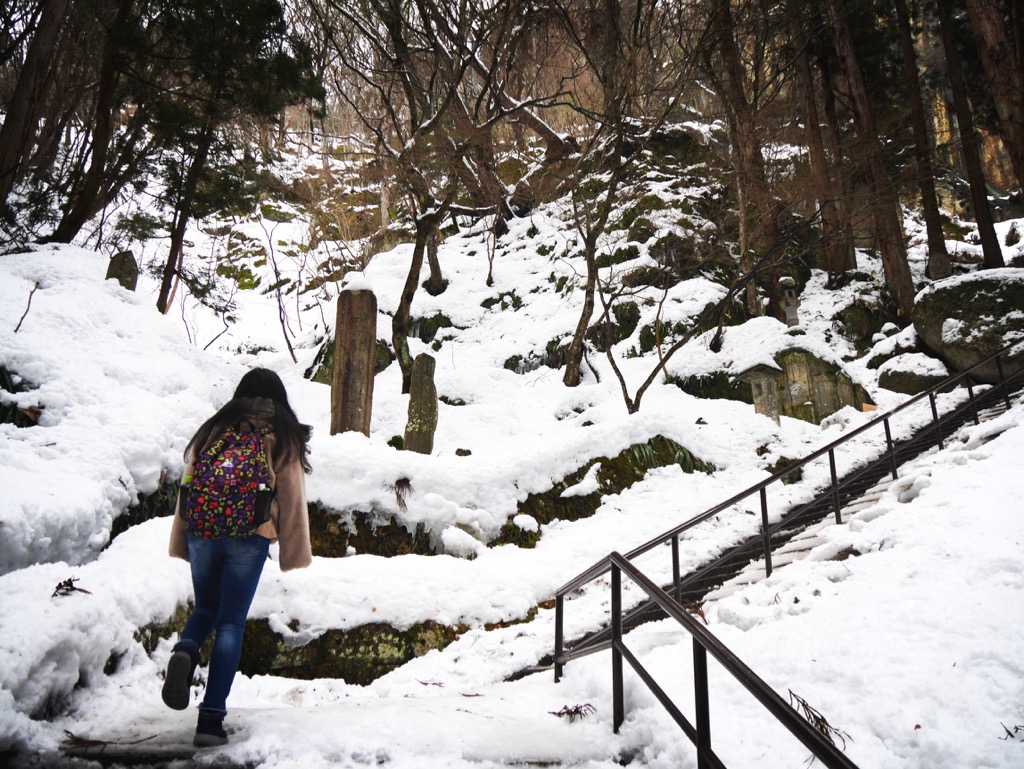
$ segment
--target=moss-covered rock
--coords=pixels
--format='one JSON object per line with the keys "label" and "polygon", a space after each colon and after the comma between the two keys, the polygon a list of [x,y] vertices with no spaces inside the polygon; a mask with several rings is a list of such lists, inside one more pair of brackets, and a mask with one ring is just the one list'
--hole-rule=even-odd
{"label": "moss-covered rock", "polygon": [[942,362],[923,353],[905,353],[889,359],[879,369],[879,386],[892,391],[915,396],[933,387],[949,377],[950,373]]}
{"label": "moss-covered rock", "polygon": [[[336,678],[351,684],[366,685],[406,663],[435,649],[442,649],[456,639],[466,628],[446,626],[430,620],[400,630],[383,623],[372,623],[345,630],[331,628],[307,644],[297,645],[273,630],[264,618],[246,620],[239,672],[245,675],[271,675],[304,680]],[[148,626],[136,632],[136,639],[148,653],[152,653],[160,640],[181,634],[192,606],[181,606],[167,621]],[[200,651],[201,664],[208,664],[212,636]],[[289,628],[293,631],[299,630],[294,620]]]}
{"label": "moss-covered rock", "polygon": [[111,541],[120,534],[126,531],[131,527],[157,517],[166,517],[174,514],[180,485],[180,478],[169,479],[165,477],[161,479],[158,488],[153,492],[147,495],[140,495],[138,502],[127,509],[113,521],[111,533]]}
{"label": "moss-covered rock", "polygon": [[239,671],[245,675],[267,674],[305,680],[336,678],[355,685],[366,685],[406,663],[433,650],[443,649],[458,637],[459,629],[428,621],[400,630],[384,623],[371,623],[347,630],[329,629],[313,641],[301,646],[294,646],[271,629],[267,619],[247,620]]}
{"label": "moss-covered rock", "polygon": [[712,399],[726,399],[737,400],[752,404],[753,396],[750,383],[735,378],[722,371],[706,375],[687,377],[670,377],[670,382],[685,392],[697,398]]}
{"label": "moss-covered rock", "polygon": [[[1024,339],[1024,271],[1013,268],[1002,268],[954,277],[935,283],[918,296],[912,315],[914,327],[926,346],[932,350],[953,370],[962,371],[996,353],[1010,342]],[[1020,346],[1003,363],[1003,370],[1007,376],[1024,368],[1024,346]],[[999,381],[999,371],[994,362],[974,372],[975,379],[993,384]]]}
{"label": "moss-covered rock", "polygon": [[894,319],[881,304],[873,301],[863,300],[856,300],[841,310],[836,318],[839,322],[838,326],[843,336],[855,345],[857,349],[863,351],[870,348],[875,337],[887,323],[894,322]]}
{"label": "moss-covered rock", "polygon": [[657,234],[657,228],[651,220],[644,216],[639,216],[628,229],[628,240],[635,243],[645,243]]}
{"label": "moss-covered rock", "polygon": [[388,557],[407,554],[434,555],[429,535],[420,523],[412,532],[396,522],[389,514],[378,512],[347,511],[343,512],[334,511],[317,502],[309,504],[310,537],[314,555],[325,557],[344,557],[352,549],[357,553]]}
{"label": "moss-covered rock", "polygon": [[[685,472],[714,472],[714,466],[698,458],[685,448],[664,436],[655,436],[645,443],[631,445],[612,458],[594,458],[544,492],[531,494],[518,505],[518,513],[530,515],[541,525],[556,520],[576,520],[593,515],[600,503],[602,496],[618,493],[642,479],[650,469],[677,464]],[[581,482],[596,463],[601,465],[597,473],[597,490],[588,494],[563,497],[563,492]]]}
{"label": "moss-covered rock", "polygon": [[623,247],[618,248],[614,252],[598,254],[594,262],[598,268],[605,268],[620,264],[637,259],[640,255],[639,249],[635,244],[631,243]]}
{"label": "moss-covered rock", "polygon": [[502,527],[497,537],[489,543],[489,546],[513,545],[524,548],[533,548],[540,541],[541,535],[539,528],[535,529],[529,529],[521,527],[512,520],[508,520]]}
{"label": "moss-covered rock", "polygon": [[441,329],[448,328],[452,328],[454,325],[450,319],[439,311],[432,316],[425,318],[412,318],[410,325],[410,331],[409,336],[418,338],[425,343],[430,343]]}
{"label": "moss-covered rock", "polygon": [[630,337],[636,329],[641,316],[640,308],[635,301],[616,303],[612,309],[612,320],[604,323],[597,323],[588,328],[586,338],[598,351],[603,352],[613,345]]}
{"label": "moss-covered rock", "polygon": [[[22,409],[11,403],[0,403],[0,424],[11,424],[17,427],[29,427],[37,424],[38,414],[38,409]],[[0,389],[10,394],[25,392],[34,389],[31,385],[4,367],[0,366]]]}
{"label": "moss-covered rock", "polygon": [[637,219],[657,210],[662,210],[668,207],[665,201],[655,195],[649,194],[641,197],[625,209],[620,220],[616,223],[616,229],[629,230]]}

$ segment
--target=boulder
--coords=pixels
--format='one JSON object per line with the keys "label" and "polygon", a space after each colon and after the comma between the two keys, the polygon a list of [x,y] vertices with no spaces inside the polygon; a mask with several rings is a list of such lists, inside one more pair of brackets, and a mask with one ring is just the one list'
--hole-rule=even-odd
{"label": "boulder", "polygon": [[[937,282],[918,294],[912,316],[913,325],[924,344],[938,356],[954,371],[962,371],[991,356],[1012,342],[1024,340],[1024,271],[1014,268],[1003,268],[975,272]],[[1002,359],[1004,374],[1008,376],[1024,368],[1024,343]],[[994,361],[976,370],[973,377],[978,381],[993,384],[999,382],[999,371]]]}
{"label": "boulder", "polygon": [[910,395],[916,395],[925,391],[947,378],[950,374],[942,362],[921,353],[904,353],[888,360],[879,367],[879,386],[894,392]]}

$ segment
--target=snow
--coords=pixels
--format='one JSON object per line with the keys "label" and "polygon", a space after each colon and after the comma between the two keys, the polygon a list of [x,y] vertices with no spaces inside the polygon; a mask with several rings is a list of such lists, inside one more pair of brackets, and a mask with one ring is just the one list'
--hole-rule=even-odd
{"label": "snow", "polygon": [[[543,367],[518,375],[503,364],[569,335],[579,315],[580,291],[558,291],[558,277],[578,281],[579,267],[567,255],[573,234],[551,216],[512,221],[512,231],[496,254],[486,232],[467,232],[443,242],[440,256],[450,288],[441,297],[417,294],[416,317],[445,312],[454,325],[438,332],[439,349],[412,339],[412,354],[434,354],[441,405],[433,452],[429,456],[394,450],[387,441],[403,432],[408,405],[395,364],[376,377],[370,434],[329,435],[330,388],[303,378],[333,320],[336,293],[314,305],[289,304],[297,363],[283,347],[276,299],[253,292],[238,295],[237,324],[207,348],[222,324],[183,297],[166,317],[154,310],[155,282],[144,271],[137,294],[104,279],[106,257],[78,247],[53,246],[0,256],[0,365],[24,377],[22,393],[2,393],[3,403],[42,409],[36,428],[0,427],[0,749],[55,763],[65,731],[94,740],[168,734],[190,740],[196,711],[171,712],[160,703],[161,674],[174,639],[146,654],[136,631],[171,617],[192,595],[188,566],[166,556],[169,519],[150,520],[110,540],[111,523],[139,498],[182,470],[184,444],[251,365],[279,370],[301,420],[314,426],[308,497],[334,509],[424,528],[440,555],[316,557],[311,568],[285,574],[269,563],[251,610],[297,646],[327,631],[383,621],[401,630],[428,620],[466,629],[448,648],[424,655],[366,686],[238,674],[228,702],[231,743],[209,759],[256,767],[496,767],[538,762],[595,769],[696,766],[693,748],[636,676],[626,672],[626,724],[612,732],[610,659],[607,652],[570,662],[557,686],[548,671],[506,681],[553,650],[554,611],[543,607],[558,587],[614,550],[626,551],[767,477],[778,458],[804,456],[873,417],[847,408],[817,426],[783,417],[781,427],[740,402],[699,400],[658,379],[646,394],[639,414],[628,415],[616,378],[600,356],[580,387],[564,388],[559,372]],[[1024,746],[1013,728],[1024,722],[1024,553],[1017,500],[1024,496],[1024,408],[1019,404],[995,420],[964,428],[943,450],[918,459],[877,503],[824,532],[810,555],[743,589],[704,605],[709,629],[785,698],[790,690],[810,703],[844,734],[846,754],[860,767],[1020,767]],[[802,298],[800,335],[767,318],[726,330],[721,352],[711,353],[706,336],[693,340],[670,361],[669,374],[691,377],[722,369],[737,374],[796,344],[839,363],[850,351],[829,331],[834,308],[856,294],[823,291],[824,276],[816,273]],[[611,457],[660,434],[718,468],[711,475],[661,467],[621,493],[605,495],[592,518],[539,524],[516,506],[599,457]],[[728,766],[789,767],[810,755],[712,662],[713,739]],[[690,638],[673,623],[657,622],[631,632],[628,643],[687,714],[693,701]],[[378,299],[378,335],[386,339],[408,265],[409,247],[400,245],[346,280],[347,290],[373,289]],[[758,531],[755,511],[741,505],[690,531],[681,544],[683,566]],[[566,603],[566,636],[572,638],[604,624],[609,602],[607,581],[599,580]],[[721,293],[707,281],[694,280],[665,299],[662,318],[689,318]],[[634,392],[656,362],[656,355],[630,357],[636,335],[615,347],[628,387]],[[805,467],[804,482],[772,491],[772,504],[800,501],[829,474],[826,463]],[[879,452],[885,438],[866,433],[836,452],[842,471]],[[877,373],[856,360],[847,368],[884,410],[906,398],[877,388]],[[541,535],[535,548],[486,547],[506,522]],[[894,438],[903,437],[930,418],[926,404],[894,419]],[[639,558],[639,566],[658,579],[671,569],[666,548]],[[566,495],[598,492],[597,465]],[[652,289],[640,325],[653,321],[663,296]],[[480,304],[512,290],[523,300],[519,307]],[[554,713],[585,704],[596,711],[572,722]],[[879,351],[907,341],[905,331],[878,342]],[[401,506],[394,489],[401,478],[412,486]],[[56,585],[73,577],[76,591],[53,596]],[[861,254],[862,269],[881,274],[878,263]],[[900,365],[928,365],[904,354]],[[963,396],[940,395],[940,408]],[[484,284],[493,257],[494,286]]]}

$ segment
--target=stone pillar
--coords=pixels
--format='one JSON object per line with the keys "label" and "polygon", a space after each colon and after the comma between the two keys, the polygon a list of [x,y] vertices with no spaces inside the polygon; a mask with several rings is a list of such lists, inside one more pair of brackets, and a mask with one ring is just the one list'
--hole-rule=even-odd
{"label": "stone pillar", "polygon": [[376,297],[371,290],[349,290],[339,294],[334,344],[334,360],[331,385],[331,435],[346,431],[358,431],[369,436],[373,393],[377,306]]}
{"label": "stone pillar", "polygon": [[131,251],[120,251],[110,259],[105,279],[116,279],[122,287],[132,292],[136,290],[139,268]]}
{"label": "stone pillar", "polygon": [[404,446],[406,450],[427,454],[432,452],[434,436],[438,419],[438,404],[436,388],[434,381],[435,361],[429,354],[423,353],[415,358],[412,369],[407,424],[404,437]]}

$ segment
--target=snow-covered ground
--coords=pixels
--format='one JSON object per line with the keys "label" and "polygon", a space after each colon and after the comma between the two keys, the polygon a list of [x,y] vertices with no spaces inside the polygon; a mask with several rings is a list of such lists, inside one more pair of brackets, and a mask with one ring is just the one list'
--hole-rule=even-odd
{"label": "snow-covered ground", "polygon": [[[334,318],[333,298],[289,309],[297,363],[285,351],[274,296],[239,295],[238,324],[206,350],[219,325],[187,306],[162,317],[154,308],[155,287],[145,275],[135,295],[104,279],[106,257],[71,246],[0,256],[0,365],[25,377],[27,389],[2,401],[42,409],[38,427],[0,426],[0,745],[26,762],[56,762],[65,732],[93,740],[178,734],[187,743],[196,714],[167,711],[158,694],[171,640],[148,656],[133,636],[139,627],[165,620],[191,596],[188,566],[165,556],[170,521],[162,518],[134,527],[108,544],[111,520],[182,467],[182,449],[197,425],[225,400],[246,368],[263,364],[281,373],[300,418],[314,427],[309,497],[331,507],[389,514],[410,528],[421,523],[444,555],[385,558],[356,553],[285,574],[268,565],[251,611],[300,643],[326,630],[383,621],[401,629],[426,619],[470,628],[456,641],[362,688],[339,681],[237,676],[228,704],[231,743],[196,759],[268,767],[487,767],[536,762],[588,767],[695,767],[693,748],[638,679],[627,672],[626,723],[613,735],[608,653],[572,662],[557,686],[548,672],[504,682],[552,650],[553,611],[540,608],[534,621],[487,631],[484,624],[521,619],[562,584],[615,548],[623,552],[764,478],[779,457],[800,457],[871,418],[848,408],[818,426],[784,418],[780,427],[740,402],[700,400],[658,381],[645,395],[639,414],[628,416],[616,379],[602,356],[579,388],[565,388],[559,372],[544,367],[519,375],[502,366],[510,356],[542,352],[549,341],[569,334],[578,317],[579,293],[560,291],[558,277],[574,280],[579,265],[560,253],[566,234],[554,219],[519,220],[494,262],[495,285],[486,286],[488,238],[470,232],[442,244],[441,259],[450,289],[440,297],[416,296],[417,317],[444,311],[455,326],[441,331],[439,349],[414,341],[413,351],[435,355],[437,388],[443,402],[432,455],[397,451],[386,442],[404,431],[407,406],[396,364],[376,377],[371,435],[329,435],[329,389],[303,378]],[[1018,767],[1023,765],[1024,673],[1024,553],[1017,512],[1024,490],[1024,432],[1019,405],[990,423],[964,429],[945,451],[919,460],[876,506],[833,528],[806,560],[778,569],[771,578],[704,607],[710,630],[781,694],[805,698],[843,735],[847,755],[860,767]],[[620,494],[606,496],[593,518],[545,525],[537,548],[485,547],[529,493],[544,491],[595,456],[609,456],[660,433],[718,469],[709,475],[662,467]],[[711,663],[713,742],[728,766],[790,767],[809,756]],[[728,331],[721,353],[698,339],[674,357],[668,371],[681,375],[748,368],[793,341],[782,324],[765,319]],[[629,644],[688,713],[693,707],[690,638],[674,624],[652,623],[630,634]],[[851,295],[825,291],[817,274],[803,297],[801,343],[837,361],[850,353],[830,330],[833,311]],[[350,284],[373,288],[379,303],[378,335],[386,338],[408,264],[408,247],[379,255]],[[684,540],[683,562],[757,530],[758,518],[739,510],[720,516]],[[602,624],[610,597],[602,582],[567,603],[567,636]],[[698,279],[675,289],[662,305],[663,319],[686,319],[719,294],[714,284]],[[628,357],[636,337],[617,345],[625,380],[634,391],[653,366],[654,355]],[[876,388],[876,372],[854,362],[848,369],[885,410],[904,399]],[[803,482],[774,492],[773,504],[802,499],[829,471],[811,466]],[[843,447],[838,459],[844,468],[878,450],[879,435]],[[668,553],[656,550],[639,563],[657,577],[668,573]],[[922,408],[896,420],[897,438],[929,416]],[[587,703],[596,711],[572,723],[552,713]],[[483,307],[481,302],[515,290],[522,303]],[[406,511],[396,504],[394,483],[411,480]],[[82,591],[53,597],[55,586],[71,577]],[[642,306],[642,324],[652,321],[659,303]]]}

